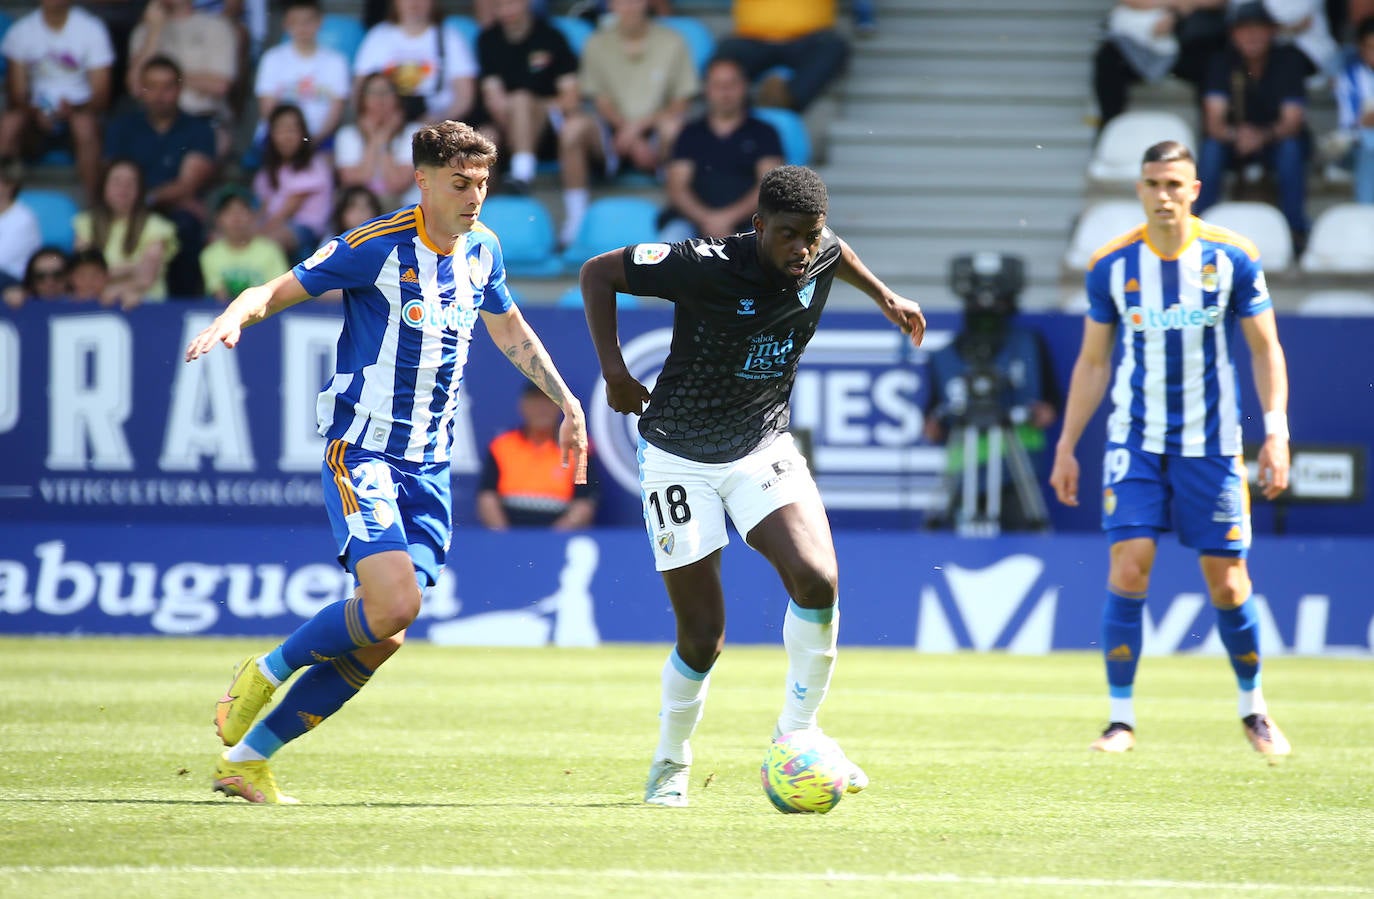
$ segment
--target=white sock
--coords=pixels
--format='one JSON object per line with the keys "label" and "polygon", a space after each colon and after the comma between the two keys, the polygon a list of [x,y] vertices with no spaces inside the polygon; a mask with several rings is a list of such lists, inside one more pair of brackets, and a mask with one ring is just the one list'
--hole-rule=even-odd
{"label": "white sock", "polygon": [[1109,697],[1110,708],[1109,715],[1109,721],[1123,723],[1135,727],[1135,718],[1133,702],[1133,697]]}
{"label": "white sock", "polygon": [[241,741],[237,744],[226,751],[225,756],[229,761],[234,762],[256,761],[265,760],[266,757],[252,748],[245,741]]}
{"label": "white sock", "polygon": [[662,683],[659,743],[654,755],[654,761],[667,759],[680,764],[690,765],[693,759],[689,740],[704,713],[704,704],[709,686],[709,672],[702,674],[689,668],[674,649],[664,664],[661,677]]}
{"label": "white sock", "polygon": [[590,203],[590,190],[586,188],[566,188],[564,192],[564,198],[565,216],[560,235],[564,243],[568,244],[575,240]]}
{"label": "white sock", "polygon": [[537,168],[537,159],[534,153],[528,152],[516,152],[511,159],[511,177],[516,180],[529,182],[534,179]]}
{"label": "white sock", "polygon": [[1257,683],[1253,690],[1239,690],[1238,709],[1241,719],[1253,714],[1267,714],[1267,705],[1261,688]]}
{"label": "white sock", "polygon": [[260,672],[275,686],[280,686],[283,680],[276,676],[266,664],[266,657],[265,655],[258,658],[256,664]]}
{"label": "white sock", "polygon": [[826,610],[803,609],[790,600],[783,624],[783,640],[788,659],[788,668],[783,707],[777,724],[778,734],[815,728],[818,710],[828,691],[835,661],[839,616],[838,605]]}

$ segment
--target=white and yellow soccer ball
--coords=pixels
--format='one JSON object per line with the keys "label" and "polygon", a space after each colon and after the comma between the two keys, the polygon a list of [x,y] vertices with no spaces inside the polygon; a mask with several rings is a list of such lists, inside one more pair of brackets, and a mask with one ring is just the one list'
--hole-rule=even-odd
{"label": "white and yellow soccer ball", "polygon": [[850,766],[843,752],[835,742],[817,730],[789,732],[778,737],[771,746],[761,767],[761,781],[764,792],[775,808],[784,813],[826,813],[836,806],[847,790]]}

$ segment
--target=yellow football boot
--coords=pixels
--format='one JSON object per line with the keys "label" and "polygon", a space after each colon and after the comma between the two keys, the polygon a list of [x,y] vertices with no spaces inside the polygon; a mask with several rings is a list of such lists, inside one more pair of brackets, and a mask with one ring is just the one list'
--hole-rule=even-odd
{"label": "yellow football boot", "polygon": [[240,663],[236,670],[232,681],[223,697],[217,701],[215,709],[215,722],[217,734],[226,746],[236,746],[251,726],[261,710],[271,698],[276,688],[258,668],[257,657],[253,656]]}
{"label": "yellow football boot", "polygon": [[221,754],[216,763],[213,782],[213,790],[231,797],[240,797],[253,804],[299,804],[298,800],[281,793],[266,760],[234,762],[227,759],[225,754]]}

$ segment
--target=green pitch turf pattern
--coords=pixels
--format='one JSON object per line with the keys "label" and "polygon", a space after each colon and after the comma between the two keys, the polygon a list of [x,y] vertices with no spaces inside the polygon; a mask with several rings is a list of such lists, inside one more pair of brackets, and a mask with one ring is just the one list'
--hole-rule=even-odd
{"label": "green pitch turf pattern", "polygon": [[844,649],[822,722],[872,778],[872,787],[824,816],[783,816],[760,793],[758,771],[780,702],[785,661],[780,647],[729,647],[717,667],[696,748],[689,809],[646,807],[640,801],[656,733],[658,681],[666,646],[621,646],[592,650],[457,649],[411,644],[342,713],[278,755],[274,770],[299,807],[254,807],[209,792],[209,772],[217,747],[210,714],[236,660],[262,644],[208,639],[80,640],[0,638],[0,897],[397,896],[697,896],[1222,897],[1374,896],[1374,663],[1367,659],[1271,659],[1265,685],[1275,716],[1295,744],[1294,756],[1274,766],[1248,748],[1235,714],[1233,678],[1222,657],[1146,658],[1138,685],[1139,746],[1126,756],[1093,755],[1086,746],[1105,723],[1101,663],[1093,654],[924,656],[909,651]]}

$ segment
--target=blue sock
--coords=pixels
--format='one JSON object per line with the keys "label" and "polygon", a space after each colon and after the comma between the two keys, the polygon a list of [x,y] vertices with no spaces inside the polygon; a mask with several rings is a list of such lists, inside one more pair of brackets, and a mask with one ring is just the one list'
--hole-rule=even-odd
{"label": "blue sock", "polygon": [[289,636],[280,646],[265,657],[264,663],[279,679],[284,680],[292,672],[308,665],[329,661],[377,641],[367,624],[361,598],[355,598],[334,603],[321,610]]}
{"label": "blue sock", "polygon": [[368,682],[373,673],[350,652],[329,662],[313,665],[298,679],[287,693],[265,718],[256,723],[242,741],[249,747],[269,759],[282,745],[309,731],[336,712]]}
{"label": "blue sock", "polygon": [[1253,690],[1258,682],[1260,667],[1258,614],[1253,601],[1248,599],[1235,609],[1218,609],[1218,633],[1226,650],[1241,690]]}
{"label": "blue sock", "polygon": [[1143,625],[1144,597],[1126,597],[1109,588],[1103,612],[1102,627],[1103,650],[1110,695],[1118,699],[1131,698],[1133,691],[1133,685],[1143,640]]}

